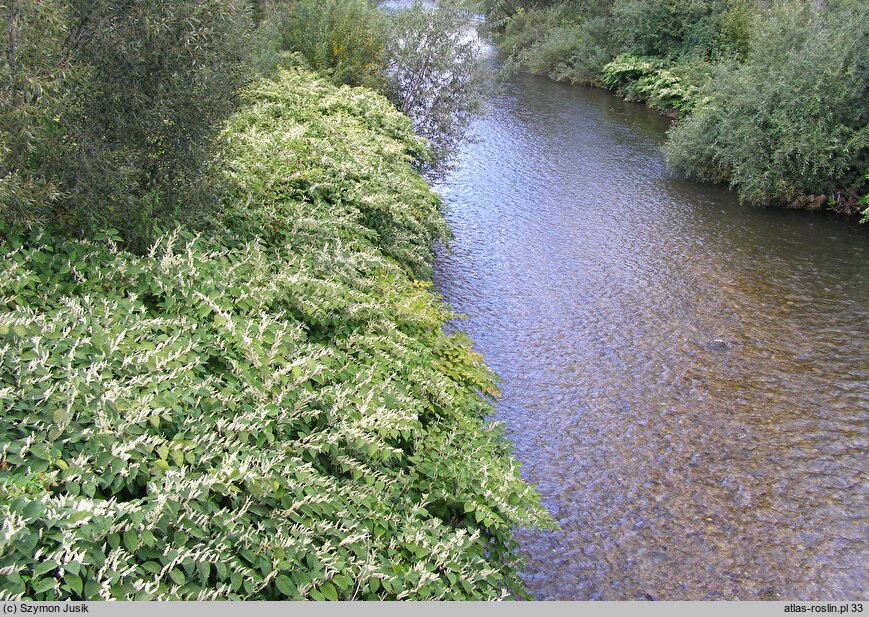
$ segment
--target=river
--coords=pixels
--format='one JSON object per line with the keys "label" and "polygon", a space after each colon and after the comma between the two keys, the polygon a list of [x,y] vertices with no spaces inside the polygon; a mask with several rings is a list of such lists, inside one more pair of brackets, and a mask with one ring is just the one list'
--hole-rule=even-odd
{"label": "river", "polygon": [[836,216],[742,206],[728,189],[681,180],[665,167],[660,148],[669,121],[640,105],[626,103],[601,90],[563,85],[521,74],[504,85],[474,129],[478,139],[461,152],[456,169],[439,184],[455,236],[451,252],[441,251],[436,264],[436,287],[465,320],[459,323],[503,379],[496,417],[504,422],[526,479],[537,486],[560,531],[519,531],[526,585],[536,599],[864,599],[869,585],[869,457],[869,227]]}

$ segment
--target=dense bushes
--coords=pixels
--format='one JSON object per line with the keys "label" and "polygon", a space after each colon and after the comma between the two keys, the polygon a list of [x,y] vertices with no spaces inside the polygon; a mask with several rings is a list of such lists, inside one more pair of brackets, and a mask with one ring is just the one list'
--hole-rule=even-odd
{"label": "dense bushes", "polygon": [[761,22],[752,42],[754,51],[743,64],[722,67],[708,88],[709,103],[673,129],[666,149],[669,161],[677,168],[701,178],[728,178],[743,199],[754,204],[791,203],[806,194],[825,195],[841,209],[854,210],[869,162],[869,5],[863,3],[831,4],[827,11],[818,12],[806,7],[780,6]]}
{"label": "dense bushes", "polygon": [[383,13],[372,0],[298,0],[280,12],[282,45],[285,49],[299,53],[307,60],[310,67],[341,84],[362,85],[382,89],[384,82],[383,68],[385,63],[386,21]]}
{"label": "dense bushes", "polygon": [[252,24],[247,4],[241,0],[187,0],[172,2],[98,0],[71,2],[64,0],[21,0],[0,4],[0,44],[8,51],[0,56],[0,103],[0,218],[29,225],[50,223],[80,235],[108,224],[118,228],[129,241],[146,242],[153,224],[202,215],[201,207],[214,202],[212,175],[205,172],[213,156],[215,128],[237,104],[236,91],[243,81]]}
{"label": "dense bushes", "polygon": [[0,165],[0,220],[27,226],[49,226],[64,235],[82,238],[107,225],[118,230],[128,247],[141,252],[155,237],[156,230],[180,222],[203,229],[212,222],[211,208],[223,190],[217,174],[211,172],[217,127],[238,105],[237,92],[251,77],[301,62],[338,83],[369,86],[389,95],[413,120],[415,126],[434,146],[426,165],[445,158],[463,132],[483,97],[480,64],[459,39],[466,25],[455,10],[425,11],[417,7],[391,20],[374,0],[181,0],[176,2],[135,0],[18,0],[0,4]]}
{"label": "dense bushes", "polygon": [[678,68],[667,68],[664,62],[659,59],[622,55],[603,67],[600,76],[601,83],[607,87],[614,90],[627,100],[644,102],[663,112],[675,111],[681,113],[690,112],[701,96],[701,89],[695,85],[686,85],[686,81],[677,74]]}
{"label": "dense bushes", "polygon": [[725,0],[616,0],[611,9],[613,34],[620,51],[636,55],[667,57],[678,57],[687,53],[710,53],[720,30],[720,19],[727,7]]}
{"label": "dense bushes", "polygon": [[499,44],[510,54],[510,63],[565,81],[604,85],[629,100],[644,102],[669,115],[683,118],[668,135],[667,156],[673,167],[703,180],[729,181],[744,201],[759,205],[774,204],[813,208],[828,207],[841,212],[856,212],[867,189],[867,122],[869,114],[869,7],[858,0],[833,0],[822,3],[786,0],[772,4],[755,0],[717,0],[709,3],[692,0],[565,0],[558,2],[484,0]]}
{"label": "dense bushes", "polygon": [[533,491],[521,481],[498,430],[486,420],[493,377],[464,337],[442,332],[448,314],[421,277],[430,270],[432,240],[446,235],[438,201],[407,161],[423,145],[385,99],[365,91],[337,88],[306,73],[291,71],[246,92],[248,103],[231,121],[224,142],[229,158],[223,168],[235,189],[219,219],[226,232],[195,236],[181,228],[161,236],[142,257],[124,251],[112,232],[89,241],[61,242],[42,231],[19,235],[6,228],[0,282],[0,507],[4,520],[0,543],[0,597],[40,599],[89,598],[494,598],[517,586],[512,528],[544,520]]}

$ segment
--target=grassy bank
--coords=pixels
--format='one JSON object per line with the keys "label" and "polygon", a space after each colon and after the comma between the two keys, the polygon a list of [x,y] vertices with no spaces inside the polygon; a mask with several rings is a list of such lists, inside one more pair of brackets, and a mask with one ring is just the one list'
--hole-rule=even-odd
{"label": "grassy bank", "polygon": [[759,206],[774,205],[854,214],[868,207],[869,178],[869,4],[855,0],[807,1],[724,0],[703,3],[686,0],[554,0],[482,0],[497,43],[510,56],[507,64],[561,81],[606,87],[628,100],[642,102],[677,120],[670,131],[665,149],[669,163],[676,169],[700,180],[730,183],[743,201]]}
{"label": "grassy bank", "polygon": [[111,230],[86,241],[56,238],[49,231],[3,229],[0,287],[0,512],[0,599],[287,599],[496,598],[519,588],[511,528],[545,521],[534,491],[521,481],[498,428],[487,422],[494,378],[465,337],[442,330],[449,313],[430,289],[432,243],[447,236],[439,201],[409,162],[426,153],[407,120],[382,97],[366,90],[335,86],[304,71],[290,70],[245,91],[243,108],[230,119],[221,141],[221,169],[231,188],[212,232],[196,235],[182,227],[167,231],[142,255],[127,252]]}

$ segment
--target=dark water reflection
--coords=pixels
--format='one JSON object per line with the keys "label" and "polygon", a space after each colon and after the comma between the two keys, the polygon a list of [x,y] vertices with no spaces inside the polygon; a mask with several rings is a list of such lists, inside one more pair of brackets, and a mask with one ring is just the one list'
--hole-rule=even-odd
{"label": "dark water reflection", "polygon": [[503,379],[498,415],[505,422],[527,479],[538,486],[561,531],[520,533],[528,560],[524,579],[537,599],[864,598],[869,587],[869,482],[869,368],[869,228],[832,216],[742,207],[729,191],[677,179],[666,169],[659,148],[667,122],[643,107],[625,103],[601,91],[564,86],[531,76],[518,76],[493,103],[493,112],[477,124],[480,141],[469,147],[442,186],[456,238],[451,253],[439,256],[435,283],[450,303],[469,318],[461,324]]}

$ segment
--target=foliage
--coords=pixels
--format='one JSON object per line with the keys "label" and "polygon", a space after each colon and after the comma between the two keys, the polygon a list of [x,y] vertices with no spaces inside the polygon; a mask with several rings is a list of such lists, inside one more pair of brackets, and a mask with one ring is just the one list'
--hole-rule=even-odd
{"label": "foliage", "polygon": [[869,167],[869,106],[869,6],[863,2],[832,2],[825,12],[788,4],[778,6],[759,26],[752,38],[753,54],[742,64],[724,64],[708,88],[709,103],[672,129],[666,149],[669,161],[678,169],[700,178],[715,179],[728,178],[744,200],[754,204],[789,203],[801,195],[825,195],[840,205],[862,194],[865,168]]}
{"label": "foliage", "polygon": [[571,4],[557,4],[544,10],[521,11],[506,22],[504,28],[496,34],[499,45],[510,53],[508,64],[523,67],[535,73],[546,75],[555,80],[576,83],[595,83],[601,70],[613,57],[610,47],[610,22],[605,16],[591,14],[584,7]]}
{"label": "foliage", "polygon": [[438,199],[407,162],[424,144],[411,133],[410,123],[381,97],[367,91],[341,88],[294,69],[246,91],[247,105],[232,118],[225,134],[225,174],[235,188],[218,222],[226,230],[198,236],[179,228],[161,236],[143,256],[126,252],[113,231],[86,241],[60,241],[45,231],[23,233],[4,227],[0,283],[0,467],[0,598],[73,599],[498,598],[519,587],[511,529],[546,521],[533,490],[521,481],[498,427],[487,421],[494,378],[463,336],[443,332],[448,313],[421,277],[431,270],[430,242],[447,234]]}
{"label": "foliage", "polygon": [[282,36],[284,49],[302,54],[311,68],[332,78],[336,83],[367,86],[382,89],[385,60],[385,27],[383,13],[372,0],[299,0],[282,15]]}
{"label": "foliage", "polygon": [[552,31],[563,25],[563,16],[560,11],[554,10],[521,10],[503,21],[503,28],[498,31],[498,43],[504,49],[515,55],[524,51],[536,44],[542,44]]}
{"label": "foliage", "polygon": [[[4,132],[0,213],[5,220],[27,224],[50,221],[80,234],[109,223],[121,230],[129,241],[146,241],[152,224],[198,213],[196,206],[213,202],[208,175],[202,173],[212,159],[216,125],[236,106],[236,90],[243,82],[250,18],[246,3],[241,0],[182,0],[174,2],[91,0],[85,2],[21,0],[0,5],[5,24],[2,45],[9,50],[0,65],[6,85],[0,111]],[[180,207],[181,195],[185,200],[183,212]]]}
{"label": "foliage", "polygon": [[690,112],[701,96],[701,87],[687,83],[677,72],[677,68],[666,68],[662,60],[627,55],[623,54],[602,68],[600,80],[602,84],[616,91],[628,100],[646,102],[651,106],[664,112],[672,110],[681,113]]}
{"label": "foliage", "polygon": [[[861,208],[866,208],[861,211],[862,217],[860,222],[861,224],[869,222],[869,192],[868,192],[859,200],[857,205]],[[867,173],[864,177],[868,187],[869,185],[869,173]]]}
{"label": "foliage", "polygon": [[610,44],[610,35],[609,22],[604,16],[595,16],[582,20],[575,30],[576,40],[574,44],[574,49],[570,57],[570,69],[563,74],[565,79],[574,83],[592,84],[597,82],[599,76],[605,65],[613,59],[613,54]]}
{"label": "foliage", "polygon": [[578,26],[570,24],[556,27],[548,31],[545,36],[534,42],[521,56],[523,65],[534,73],[547,75],[554,79],[568,80],[571,68],[571,59],[577,52],[577,45],[582,40]]}
{"label": "foliage", "polygon": [[616,91],[630,100],[639,100],[639,94],[637,90],[637,85],[640,81],[654,77],[663,68],[663,63],[657,59],[634,56],[627,54],[622,54],[604,67],[601,73],[601,83],[605,86]]}
{"label": "foliage", "polygon": [[561,0],[553,2],[540,2],[516,0],[490,0],[483,3],[485,12],[494,20],[493,27],[498,34],[499,43],[512,54],[548,39],[555,29],[595,22],[593,32],[606,34],[593,36],[596,47],[609,51],[611,58],[619,54],[666,57],[672,59],[687,55],[712,56],[723,52],[734,53],[745,50],[747,26],[755,14],[756,0]]}
{"label": "foliage", "polygon": [[410,117],[415,131],[430,141],[429,156],[416,161],[420,167],[432,173],[442,173],[448,166],[448,160],[465,136],[470,120],[479,112],[488,92],[488,80],[480,47],[465,8],[458,0],[441,1],[435,8],[416,1],[411,7],[385,12],[372,0],[299,0],[273,15],[272,21],[279,24],[281,35],[280,49],[298,53],[306,66],[340,84],[364,85],[385,94],[399,109]]}
{"label": "foliage", "polygon": [[751,34],[757,19],[756,0],[731,0],[727,9],[722,13],[719,23],[719,28],[713,43],[713,48],[718,55],[724,57],[733,57],[740,61],[746,59],[751,51]]}
{"label": "foliage", "polygon": [[410,117],[415,131],[429,140],[433,156],[433,167],[442,171],[449,156],[464,138],[470,121],[481,109],[488,91],[487,68],[484,63],[481,47],[472,23],[459,5],[451,2],[441,2],[435,10],[416,1],[410,8],[395,11],[390,15],[386,70],[389,97],[399,109]]}
{"label": "foliage", "polygon": [[619,43],[620,51],[631,54],[648,56],[673,57],[692,52],[709,53],[720,27],[720,19],[726,4],[719,0],[616,0],[612,8],[613,33]]}
{"label": "foliage", "polygon": [[0,56],[0,220],[33,224],[50,217],[52,205],[60,195],[56,182],[41,171],[40,158],[51,127],[51,119],[57,112],[57,90],[66,72],[59,69],[67,52],[62,44],[67,34],[66,5],[61,1],[19,0],[0,4],[0,45],[5,50]]}

